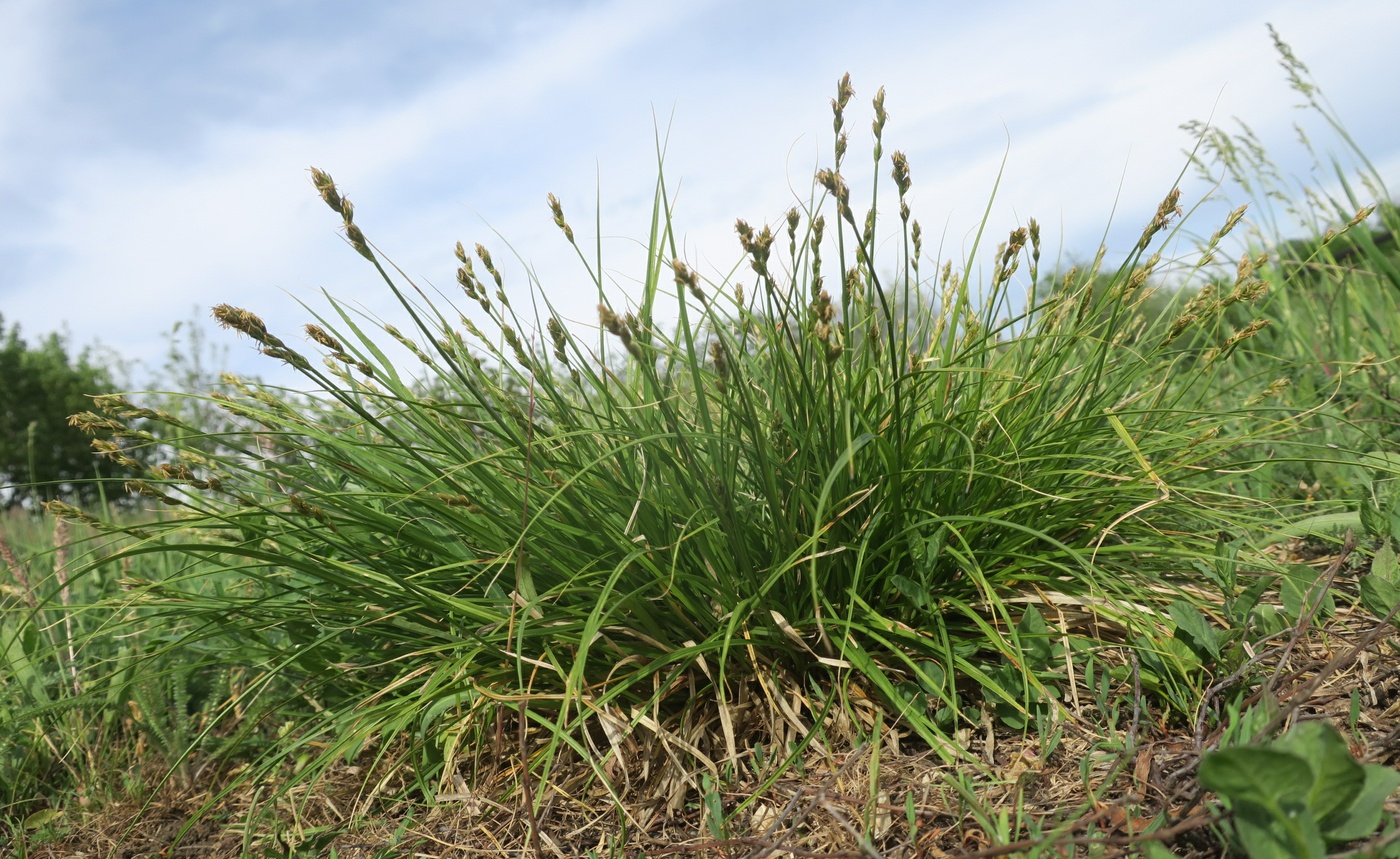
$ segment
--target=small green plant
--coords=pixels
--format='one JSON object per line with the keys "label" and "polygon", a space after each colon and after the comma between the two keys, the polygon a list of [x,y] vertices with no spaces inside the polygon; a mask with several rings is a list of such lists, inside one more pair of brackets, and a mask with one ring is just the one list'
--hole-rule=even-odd
{"label": "small green plant", "polygon": [[1267,745],[1237,746],[1205,755],[1198,774],[1203,787],[1218,794],[1232,814],[1236,839],[1251,859],[1324,859],[1329,847],[1368,837],[1377,831],[1383,819],[1383,803],[1400,784],[1400,772],[1381,765],[1357,763],[1337,729],[1323,722],[1305,722]]}
{"label": "small green plant", "polygon": [[[1400,493],[1383,494],[1374,486],[1362,496],[1359,509],[1361,526],[1369,538],[1379,541],[1380,545],[1373,557],[1370,570],[1360,578],[1359,586],[1362,605],[1377,617],[1389,617],[1400,603],[1400,562],[1397,558],[1396,546],[1400,546]],[[1394,481],[1383,481],[1390,485]]]}

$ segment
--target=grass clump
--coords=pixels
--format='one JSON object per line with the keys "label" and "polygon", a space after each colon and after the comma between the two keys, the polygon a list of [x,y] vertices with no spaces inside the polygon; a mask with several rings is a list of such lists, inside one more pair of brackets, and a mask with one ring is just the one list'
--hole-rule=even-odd
{"label": "grass clump", "polygon": [[[152,582],[139,599],[204,638],[228,634],[301,689],[314,708],[292,749],[315,742],[317,767],[395,736],[413,739],[412,774],[426,797],[499,764],[501,738],[519,735],[517,782],[536,782],[535,802],[591,790],[662,797],[674,811],[705,777],[722,781],[763,742],[779,748],[855,741],[881,722],[955,759],[953,737],[985,698],[1021,725],[1055,699],[1056,670],[1026,655],[1102,636],[1150,635],[1220,531],[1238,528],[1254,508],[1222,488],[1239,432],[1222,432],[1238,414],[1205,399],[1217,368],[1262,322],[1221,337],[1210,360],[1188,360],[1176,341],[1185,326],[1206,324],[1224,303],[1177,318],[1147,317],[1137,309],[1181,209],[1173,188],[1117,271],[1070,273],[1035,303],[1021,302],[1019,272],[1035,283],[1042,247],[1037,222],[1015,228],[990,256],[991,277],[979,280],[975,261],[930,260],[909,205],[910,167],[901,152],[883,158],[884,96],[875,96],[870,209],[853,210],[844,115],[854,90],[844,78],[833,102],[837,135],[831,166],[817,172],[812,199],[774,228],[735,225],[751,280],[705,279],[678,255],[666,184],[659,180],[641,301],[623,310],[604,294],[601,262],[579,256],[600,294],[597,348],[572,333],[541,294],[532,334],[517,314],[489,250],[456,248],[462,299],[432,298],[382,260],[329,175],[311,171],[319,195],[341,217],[346,238],[399,298],[412,330],[359,318],[333,299],[305,334],[327,352],[323,363],[306,358],[248,311],[222,304],[214,315],[305,375],[319,392],[309,403],[250,385],[219,402],[259,428],[260,448],[178,456],[136,486],[180,511],[133,552],[182,553],[200,560],[180,582]],[[376,327],[421,361],[421,379],[408,379],[385,355]],[[899,219],[886,237],[876,203],[886,170],[893,179]],[[247,583],[235,589],[190,589],[204,571],[232,571]],[[674,329],[656,311],[666,291],[679,308]],[[567,242],[577,242],[558,200],[549,207]],[[1254,280],[1240,276],[1240,298],[1253,297]],[[557,783],[561,762],[582,781]]]}

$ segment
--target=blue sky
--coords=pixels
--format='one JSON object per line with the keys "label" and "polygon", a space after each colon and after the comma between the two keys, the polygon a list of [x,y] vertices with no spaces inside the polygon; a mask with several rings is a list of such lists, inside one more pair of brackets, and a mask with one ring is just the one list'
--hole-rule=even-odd
{"label": "blue sky", "polygon": [[[829,165],[832,96],[841,73],[850,71],[858,94],[849,111],[853,153],[867,152],[870,97],[881,84],[887,91],[886,151],[903,149],[912,161],[914,213],[949,258],[962,259],[1006,160],[989,226],[994,237],[1035,215],[1053,248],[1087,257],[1107,234],[1110,253],[1125,250],[1183,168],[1187,119],[1247,120],[1287,171],[1306,177],[1291,124],[1304,120],[1277,64],[1264,24],[1271,21],[1309,67],[1350,129],[1393,186],[1400,185],[1400,91],[1390,58],[1400,38],[1400,4],[1366,2],[1082,2],[894,3],[595,0],[342,2],[259,0],[85,2],[0,0],[0,314],[32,336],[64,328],[78,345],[98,339],[127,357],[158,366],[170,325],[224,301],[251,309],[292,343],[323,290],[390,321],[399,320],[383,286],[338,235],[336,217],[313,195],[306,167],[329,170],[357,207],[357,223],[392,260],[424,285],[453,288],[454,242],[492,246],[513,294],[524,300],[528,280],[506,242],[532,267],[550,300],[581,325],[595,324],[595,294],[550,219],[544,196],[558,194],[580,239],[592,242],[594,205],[601,212],[605,262],[621,303],[640,274],[656,169],[654,130],[670,131],[666,163],[686,258],[706,276],[720,277],[739,259],[733,219],[772,223],[809,192],[814,169]],[[292,377],[228,333],[231,368],[284,382]],[[871,174],[853,155],[847,166],[858,202]]]}

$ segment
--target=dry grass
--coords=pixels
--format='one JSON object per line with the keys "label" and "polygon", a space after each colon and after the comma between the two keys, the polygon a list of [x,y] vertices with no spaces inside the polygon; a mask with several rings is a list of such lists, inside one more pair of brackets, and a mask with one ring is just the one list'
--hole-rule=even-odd
{"label": "dry grass", "polygon": [[[260,803],[275,785],[243,784],[195,819],[219,788],[219,779],[180,790],[172,781],[154,790],[149,804],[115,801],[86,812],[66,839],[34,850],[37,857],[270,856],[388,857],[553,856],[884,857],[1133,856],[1149,841],[1163,842],[1179,857],[1225,856],[1214,807],[1196,786],[1195,766],[1229,721],[1204,712],[1200,721],[1167,718],[1126,681],[1111,690],[1106,713],[1082,682],[1067,699],[1050,734],[1009,730],[988,716],[981,729],[958,732],[966,760],[951,765],[897,726],[880,726],[878,750],[859,737],[874,735],[878,721],[860,727],[829,720],[794,767],[764,769],[741,731],[740,769],[724,792],[697,793],[697,774],[670,771],[664,742],[624,737],[617,745],[628,752],[605,766],[622,805],[618,806],[584,761],[558,761],[546,787],[519,784],[520,737],[516,725],[502,723],[497,747],[478,756],[475,793],[458,774],[430,807],[394,798],[410,792],[412,774],[397,751],[371,752],[269,806]],[[1317,626],[1298,627],[1259,650],[1238,678],[1224,678],[1202,706],[1212,709],[1235,682],[1253,688],[1244,703],[1273,700],[1277,722],[1326,718],[1344,733],[1359,761],[1400,765],[1400,641],[1394,627],[1352,606],[1354,574],[1339,557],[1313,561],[1320,570],[1333,570],[1338,612]],[[697,728],[693,739],[720,732],[717,721]],[[149,784],[159,783],[165,772],[155,768],[139,775]],[[544,737],[525,736],[527,750],[543,745]],[[730,717],[743,728],[742,700]],[[795,698],[787,709],[796,715],[805,706]],[[539,797],[535,814],[525,799]]]}

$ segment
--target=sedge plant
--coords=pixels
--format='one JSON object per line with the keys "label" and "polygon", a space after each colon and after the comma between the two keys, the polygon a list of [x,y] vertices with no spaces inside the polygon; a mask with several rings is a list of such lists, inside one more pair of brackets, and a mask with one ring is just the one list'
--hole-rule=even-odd
{"label": "sedge plant", "polygon": [[[706,278],[679,254],[668,186],[659,178],[640,294],[626,305],[606,293],[601,250],[583,244],[552,195],[550,213],[598,291],[598,337],[578,335],[536,289],[534,315],[523,317],[489,248],[456,246],[458,295],[430,295],[384,259],[329,174],[312,169],[314,187],[409,320],[402,328],[361,315],[332,297],[304,332],[325,354],[307,357],[245,309],[220,304],[213,315],[304,375],[310,395],[239,382],[210,399],[256,430],[216,445],[181,445],[132,485],[173,512],[124,552],[198,558],[178,580],[140,582],[130,597],[150,616],[179,622],[189,644],[223,642],[301,691],[300,720],[254,776],[300,756],[300,779],[369,752],[428,800],[460,782],[522,796],[535,811],[564,796],[661,797],[672,809],[723,782],[765,748],[764,773],[882,726],[911,735],[951,761],[962,754],[950,739],[983,701],[1023,715],[1055,697],[1049,659],[1027,659],[1055,637],[1153,636],[1218,533],[1247,525],[1259,506],[1227,490],[1233,453],[1246,439],[1242,413],[1206,400],[1212,378],[1262,323],[1221,331],[1207,360],[1183,346],[1182,333],[1258,296],[1248,272],[1219,300],[1177,315],[1145,315],[1141,299],[1182,214],[1177,189],[1167,194],[1121,267],[1069,273],[1029,301],[1043,249],[1036,221],[1017,227],[989,254],[978,240],[966,260],[937,259],[911,211],[911,167],[902,152],[884,153],[884,91],[875,96],[870,159],[850,158],[846,114],[853,92],[848,76],[837,87],[833,160],[816,174],[811,197],[774,225],[735,224],[743,261],[732,274]],[[78,420],[141,444],[124,422],[162,419],[113,396]],[[197,587],[200,570],[239,577],[239,586]],[[850,182],[868,174],[869,208],[857,212]],[[390,342],[414,356],[413,375],[390,359]],[[675,318],[657,311],[673,295]]]}

